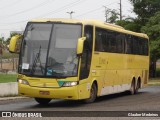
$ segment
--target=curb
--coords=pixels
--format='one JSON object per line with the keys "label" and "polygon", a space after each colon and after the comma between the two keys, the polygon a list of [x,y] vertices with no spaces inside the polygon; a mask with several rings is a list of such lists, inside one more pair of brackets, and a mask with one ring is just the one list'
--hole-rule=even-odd
{"label": "curb", "polygon": [[30,97],[24,97],[18,96],[16,97],[4,97],[0,98],[0,101],[10,100],[21,99],[25,99]]}
{"label": "curb", "polygon": [[148,85],[153,85],[160,84],[160,82],[149,82]]}
{"label": "curb", "polygon": [[160,80],[151,80],[149,81],[148,82],[148,86],[160,86]]}
{"label": "curb", "polygon": [[0,93],[0,97],[9,96],[14,96],[18,95],[18,83],[16,82],[10,82],[8,83],[0,83],[0,87],[1,89]]}

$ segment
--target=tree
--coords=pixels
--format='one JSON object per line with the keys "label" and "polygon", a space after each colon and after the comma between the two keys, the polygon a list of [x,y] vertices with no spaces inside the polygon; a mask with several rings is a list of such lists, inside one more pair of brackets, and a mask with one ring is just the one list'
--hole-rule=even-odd
{"label": "tree", "polygon": [[115,23],[118,18],[119,18],[118,15],[119,17],[119,13],[114,9],[110,11],[110,17],[108,18],[108,22],[111,23]]}
{"label": "tree", "polygon": [[154,16],[155,13],[159,11],[160,11],[160,6],[159,8],[160,4],[160,0],[129,0],[133,6],[134,7],[133,11],[138,15],[136,19],[137,19],[135,23],[139,26],[140,25],[142,26],[138,28],[140,29],[137,31],[138,33],[141,29],[141,27],[145,25],[148,21],[151,16]]}
{"label": "tree", "polygon": [[[152,15],[153,17],[155,12],[156,13],[158,11],[160,11],[160,6],[159,8],[160,4],[160,0],[130,0],[131,4],[133,4],[134,9],[133,10],[138,16],[140,18],[144,20],[146,20],[151,17]],[[147,19],[145,19],[146,17]]]}
{"label": "tree", "polygon": [[156,76],[155,75],[156,65],[157,58],[158,60],[160,55],[159,53],[160,53],[159,47],[160,49],[160,42],[159,35],[160,37],[159,30],[159,24],[155,22],[157,22],[160,21],[159,18],[159,13],[155,13],[160,11],[160,0],[129,0],[133,6],[133,11],[136,13],[137,17],[133,19],[134,20],[128,22],[127,20],[123,21],[117,22],[117,24],[124,25],[123,27],[126,29],[128,29],[137,32],[142,32],[147,33],[150,39],[150,54],[151,58],[150,70],[152,73],[152,77]]}
{"label": "tree", "polygon": [[0,56],[3,54],[2,45],[0,41]]}
{"label": "tree", "polygon": [[113,10],[106,8],[104,5],[105,9],[105,12],[106,22],[111,23],[116,23],[117,19],[119,19],[119,16],[118,18],[119,14],[117,11],[118,10],[112,9]]}
{"label": "tree", "polygon": [[3,48],[4,50],[3,45],[4,41],[4,37],[0,38],[0,55],[4,54],[3,53]]}
{"label": "tree", "polygon": [[120,20],[116,21],[116,25],[118,25],[124,27],[125,29],[137,32],[139,31],[139,27],[141,27],[141,25],[137,24],[136,19],[129,17],[123,20]]}
{"label": "tree", "polygon": [[149,36],[150,40],[150,50],[151,64],[151,68],[153,68],[152,73],[153,71],[152,75],[153,74],[152,76],[154,77],[155,75],[156,67],[156,63],[159,58],[160,60],[160,21],[159,23],[160,19],[160,11],[156,13],[155,14],[155,15],[149,19],[146,25],[142,27],[141,31],[145,33]]}
{"label": "tree", "polygon": [[0,39],[0,43],[2,43],[4,41],[4,37],[1,37]]}

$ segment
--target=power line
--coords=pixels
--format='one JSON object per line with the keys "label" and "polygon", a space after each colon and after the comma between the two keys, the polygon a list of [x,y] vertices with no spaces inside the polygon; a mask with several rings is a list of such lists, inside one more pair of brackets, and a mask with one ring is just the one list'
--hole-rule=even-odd
{"label": "power line", "polygon": [[0,8],[1,9],[5,8],[6,9],[8,7],[10,7],[14,5],[18,5],[16,4],[19,3],[18,1],[22,2],[20,1],[22,0],[16,0],[16,1],[4,6]]}
{"label": "power line", "polygon": [[102,9],[102,7],[100,7],[95,9],[94,9],[87,12],[81,14],[77,16],[74,17],[80,17],[85,15],[96,11],[100,9]]}
{"label": "power line", "polygon": [[110,9],[105,6],[103,6],[105,9],[105,16],[106,20],[104,21],[108,22],[108,14],[112,11]]}
{"label": "power line", "polygon": [[[80,17],[85,15],[96,11],[100,9],[102,9],[102,7],[100,7],[89,11],[76,16],[74,17]],[[104,6],[109,6],[115,4],[117,2],[112,3]]]}
{"label": "power line", "polygon": [[75,6],[76,5],[82,2],[87,1],[85,0],[78,0],[72,3],[70,3],[66,5],[55,10],[51,11],[48,13],[46,13],[37,17],[37,18],[40,17],[49,16],[49,15],[58,13],[68,8],[69,7]]}
{"label": "power line", "polygon": [[1,23],[0,26],[8,26],[12,24],[18,24],[23,23],[28,21],[29,19],[25,20],[15,22],[5,23]]}
{"label": "power line", "polygon": [[[85,1],[83,0],[84,1],[78,0],[74,2],[66,5],[56,10],[50,12],[42,15],[37,17],[47,16],[48,15],[57,13],[62,11],[63,10],[68,8],[69,7],[73,6],[74,4],[74,6],[79,3]],[[1,26],[7,26],[13,24],[18,24],[23,23],[28,21],[30,19],[26,19],[26,20],[19,21],[8,23],[1,23],[0,27]],[[102,9],[102,7],[101,7],[94,9],[84,13],[77,16],[74,17],[77,17],[84,16],[85,15],[96,11],[100,9]],[[116,2],[112,3],[108,5],[105,6],[111,6],[109,5],[116,4],[114,3]],[[32,19],[34,19],[33,17]]]}
{"label": "power line", "polygon": [[[74,2],[73,2],[62,7],[56,10],[50,12],[46,14],[44,14],[40,16],[33,18],[30,18],[33,19],[38,18],[38,17],[47,16],[48,15],[57,13],[62,11],[63,10],[67,9],[69,7],[76,6],[74,5],[81,3],[79,2],[87,1],[85,0],[78,0]],[[13,24],[18,24],[23,23],[28,21],[29,19],[25,19],[27,20],[18,21],[9,23],[1,23],[0,27],[1,26],[7,26]]]}
{"label": "power line", "polygon": [[[0,17],[2,17],[3,20],[3,18],[7,18],[13,16],[14,16],[25,13],[26,12],[28,12],[38,8],[46,5],[49,4],[48,0],[43,1],[42,3],[38,4],[35,6],[24,10],[16,13],[4,16],[1,16]],[[55,0],[51,1],[53,2]]]}
{"label": "power line", "polygon": [[1,30],[13,30],[11,29],[0,29]]}

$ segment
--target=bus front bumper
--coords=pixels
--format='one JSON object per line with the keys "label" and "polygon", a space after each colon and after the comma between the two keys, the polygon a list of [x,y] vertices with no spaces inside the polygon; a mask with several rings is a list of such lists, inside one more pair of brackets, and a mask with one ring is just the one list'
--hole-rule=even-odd
{"label": "bus front bumper", "polygon": [[54,88],[47,88],[33,87],[31,86],[18,83],[18,94],[24,96],[32,97],[37,98],[43,98],[58,99],[63,99],[78,100],[79,98],[78,94],[78,90],[77,86],[68,87]]}

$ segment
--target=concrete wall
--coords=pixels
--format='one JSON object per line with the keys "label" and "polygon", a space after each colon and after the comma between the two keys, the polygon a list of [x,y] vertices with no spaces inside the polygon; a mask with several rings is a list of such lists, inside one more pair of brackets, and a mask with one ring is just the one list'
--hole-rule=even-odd
{"label": "concrete wall", "polygon": [[3,96],[8,96],[17,95],[18,93],[18,83],[16,82],[12,82],[8,83],[0,83],[0,94],[1,98]]}

